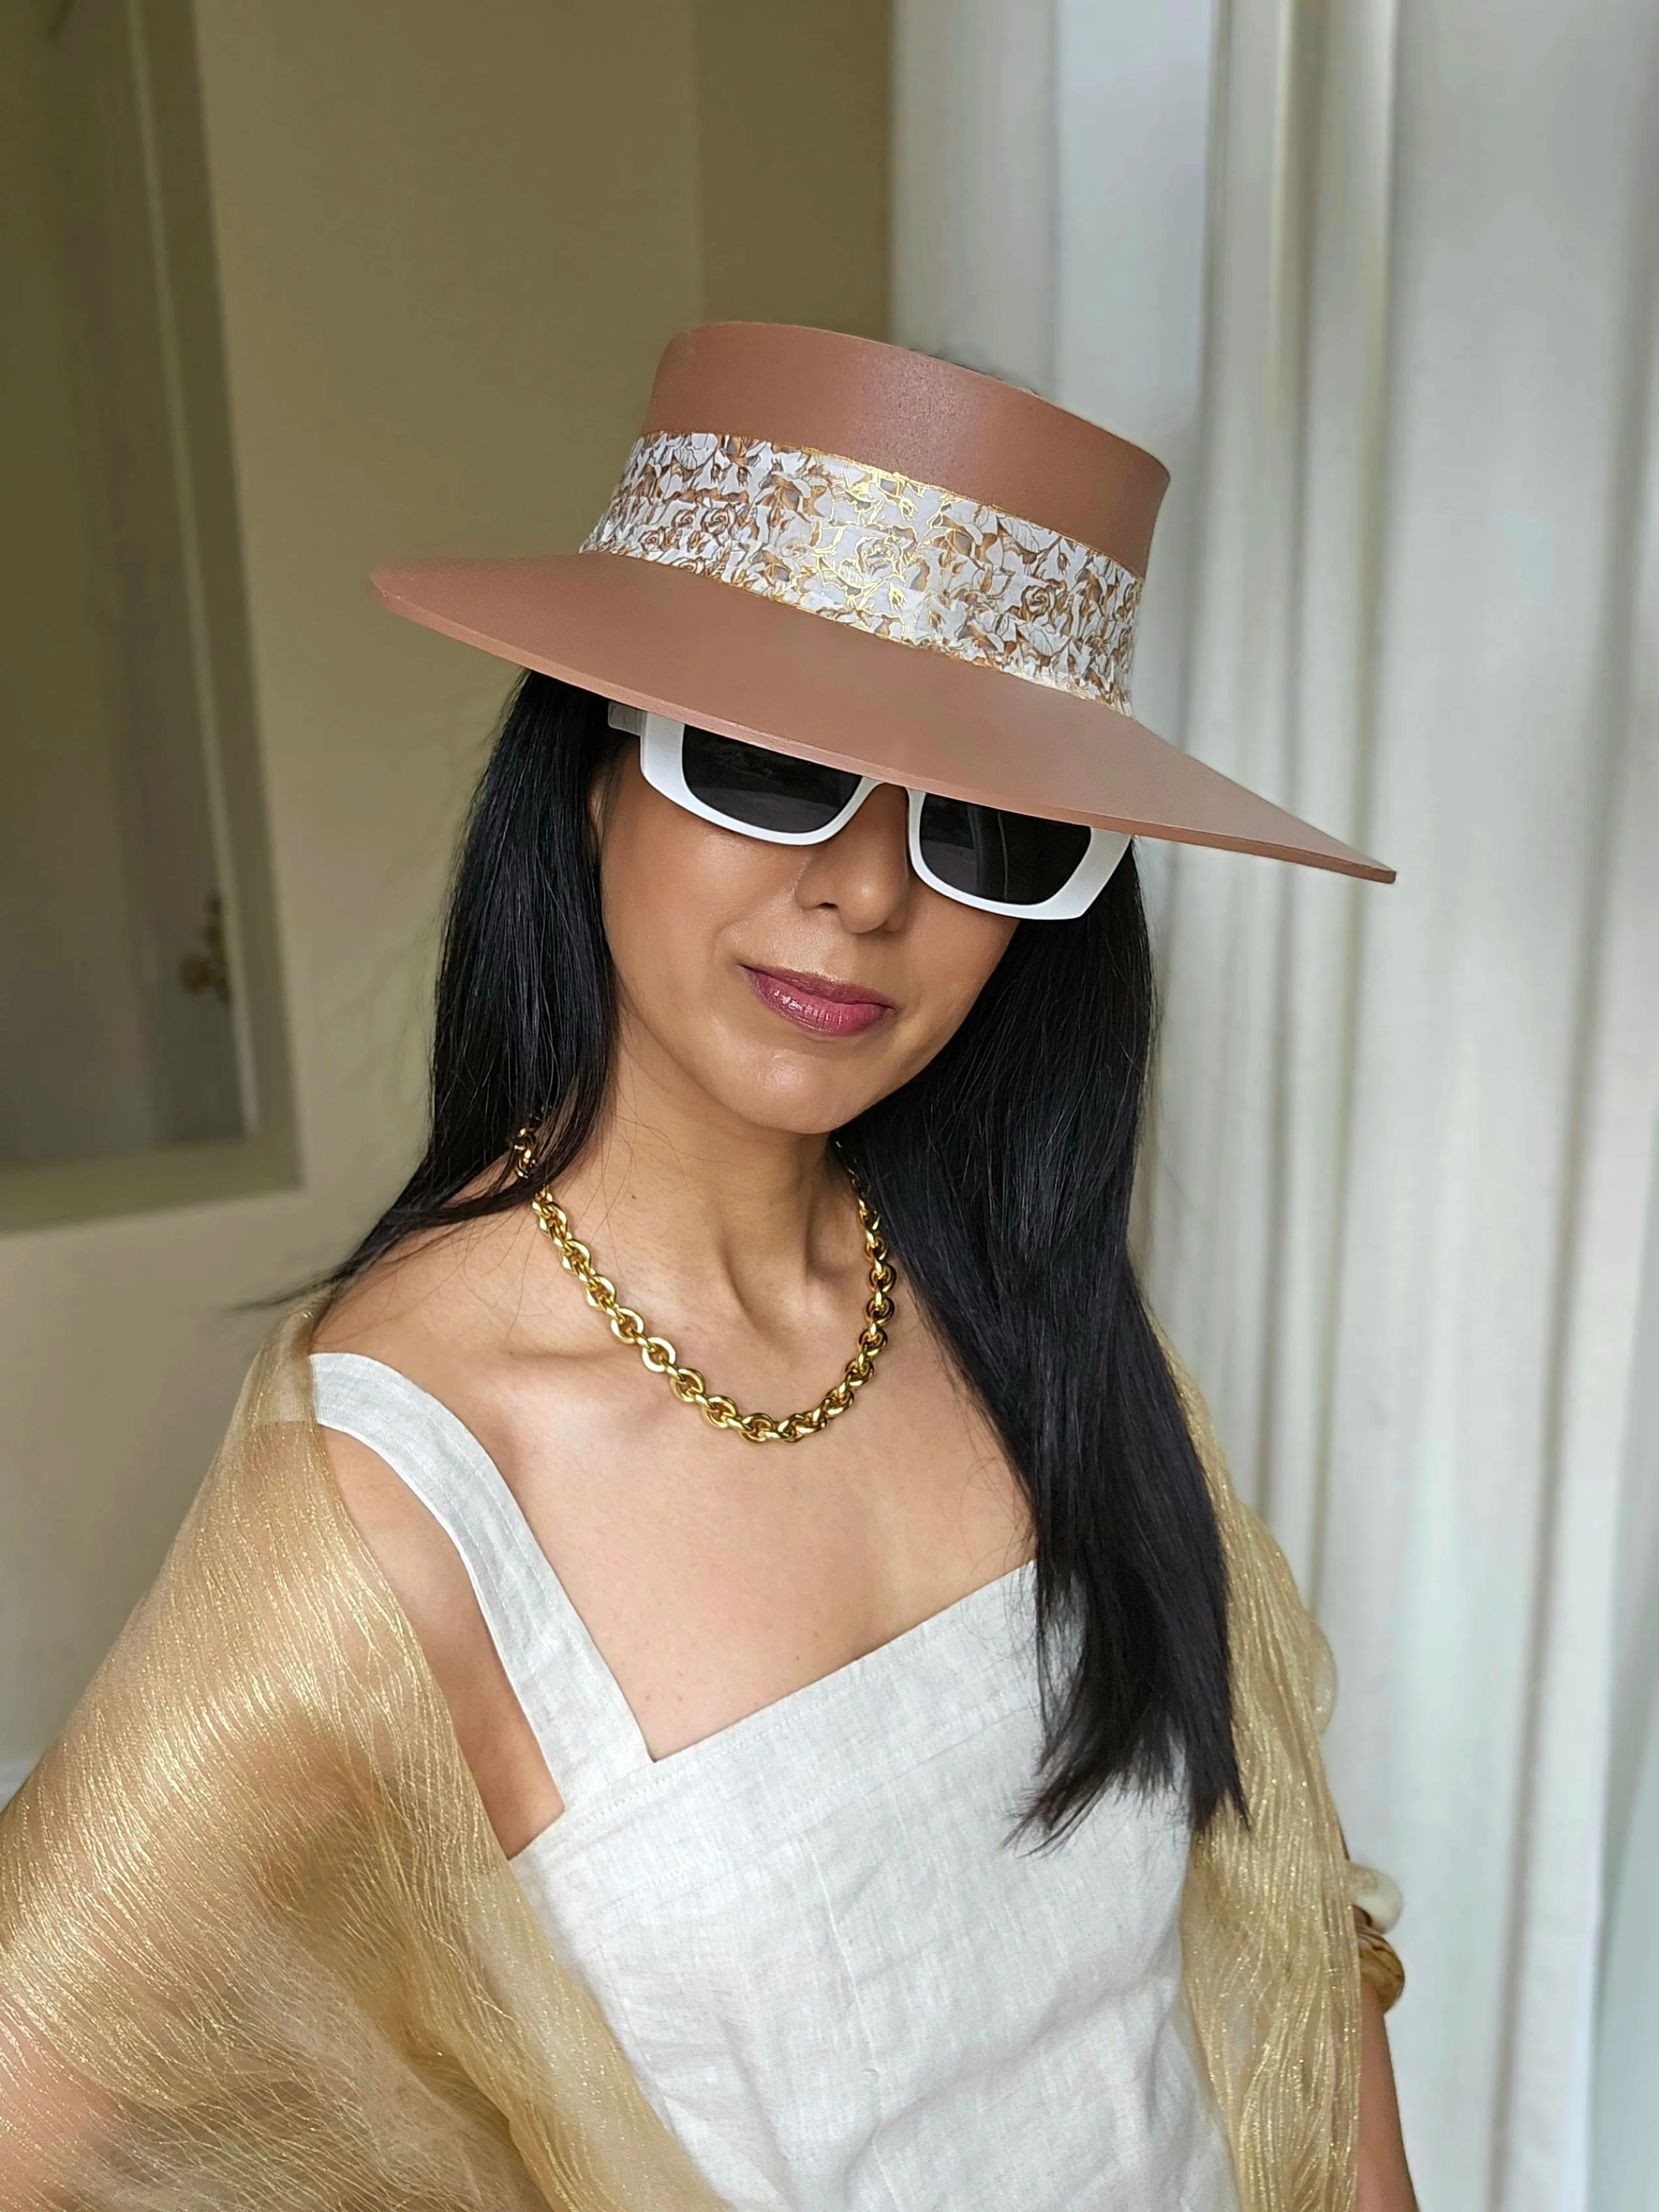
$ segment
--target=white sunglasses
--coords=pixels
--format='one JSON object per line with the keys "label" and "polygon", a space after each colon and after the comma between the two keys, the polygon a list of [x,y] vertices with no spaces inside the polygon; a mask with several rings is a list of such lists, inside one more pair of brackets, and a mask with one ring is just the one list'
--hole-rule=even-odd
{"label": "white sunglasses", "polygon": [[[1129,847],[1127,835],[972,804],[913,789],[908,791],[908,856],[915,875],[940,894],[977,910],[1023,920],[1073,920],[1087,911]],[[827,842],[845,827],[881,779],[829,767],[617,703],[609,704],[609,726],[639,737],[641,772],[658,793],[705,821],[771,843],[806,847]]]}

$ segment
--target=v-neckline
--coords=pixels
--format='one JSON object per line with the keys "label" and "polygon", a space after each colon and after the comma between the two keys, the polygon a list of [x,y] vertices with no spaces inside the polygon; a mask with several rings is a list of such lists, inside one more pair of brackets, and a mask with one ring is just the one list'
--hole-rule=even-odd
{"label": "v-neckline", "polygon": [[574,1808],[555,1769],[554,1745],[566,1732],[550,1728],[549,1696],[520,1678],[514,1650],[502,1648],[507,1624],[520,1627],[526,1610],[543,1612],[542,1627],[562,1631],[565,1655],[586,1674],[611,1755],[600,1761],[608,1779],[647,1773],[661,1776],[715,1755],[715,1747],[781,1725],[902,1659],[972,1614],[1036,1571],[1032,1558],[972,1589],[870,1649],[659,1757],[652,1753],[635,1711],[498,1465],[471,1430],[441,1401],[398,1369],[362,1353],[313,1354],[313,1372],[350,1378],[372,1370],[381,1380],[372,1394],[382,1407],[419,1407],[440,1446],[457,1462],[486,1519],[487,1543],[443,1509],[445,1501],[418,1479],[434,1471],[388,1458],[386,1438],[362,1437],[423,1500],[459,1553],[511,1686],[566,1805],[542,1836],[560,1826]]}
{"label": "v-neckline", "polygon": [[[799,1709],[843,1693],[856,1681],[880,1673],[885,1664],[896,1663],[969,1616],[994,1593],[1006,1593],[1034,1571],[1035,1561],[1029,1559],[969,1590],[880,1643],[660,1757],[651,1753],[630,1705],[628,1709],[652,1770],[661,1772],[741,1733],[761,1733],[762,1724],[782,1725],[799,1714]],[[629,1703],[603,1655],[599,1655],[623,1705]]]}

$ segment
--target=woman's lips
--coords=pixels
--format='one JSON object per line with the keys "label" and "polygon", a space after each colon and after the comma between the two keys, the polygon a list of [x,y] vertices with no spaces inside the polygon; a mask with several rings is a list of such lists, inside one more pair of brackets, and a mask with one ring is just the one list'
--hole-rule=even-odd
{"label": "woman's lips", "polygon": [[894,1001],[870,989],[820,975],[763,968],[744,967],[756,994],[772,1010],[813,1035],[842,1037],[859,1034],[877,1025],[894,1008]]}

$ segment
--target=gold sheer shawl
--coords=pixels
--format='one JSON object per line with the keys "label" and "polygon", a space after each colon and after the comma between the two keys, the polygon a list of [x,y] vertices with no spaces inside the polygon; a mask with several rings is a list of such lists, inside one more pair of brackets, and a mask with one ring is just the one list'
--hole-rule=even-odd
{"label": "gold sheer shawl", "polygon": [[[161,1575],[54,1747],[0,1821],[0,2204],[25,2212],[447,2212],[552,2206],[562,2212],[684,2212],[714,2203],[649,2106],[592,2000],[552,1956],[491,1833],[421,1650],[341,1504],[312,1418],[303,1310],[277,1328],[252,1370],[223,1448]],[[1250,1826],[1224,1819],[1196,1848],[1182,1912],[1188,1984],[1196,2028],[1234,2154],[1243,2212],[1352,2212],[1358,2094],[1358,1985],[1344,1856],[1317,1751],[1322,1649],[1270,1538],[1234,1498],[1200,1404],[1181,1379],[1219,1510],[1231,1582],[1235,1675]]]}

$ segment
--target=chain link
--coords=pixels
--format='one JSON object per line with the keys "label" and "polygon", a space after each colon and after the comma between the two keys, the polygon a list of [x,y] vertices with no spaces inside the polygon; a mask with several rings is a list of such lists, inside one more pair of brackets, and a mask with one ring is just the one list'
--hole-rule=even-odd
{"label": "chain link", "polygon": [[[563,1267],[575,1277],[591,1305],[605,1316],[615,1338],[638,1352],[646,1368],[665,1377],[672,1394],[683,1403],[697,1408],[714,1428],[734,1430],[750,1443],[797,1442],[821,1431],[850,1408],[857,1391],[870,1380],[887,1340],[885,1324],[892,1318],[895,1276],[877,1218],[848,1168],[868,1261],[871,1291],[856,1348],[838,1382],[812,1407],[779,1419],[761,1412],[743,1413],[729,1397],[710,1391],[701,1372],[680,1364],[673,1344],[650,1332],[641,1315],[620,1301],[614,1282],[598,1270],[590,1248],[574,1235],[566,1212],[546,1189],[537,1189],[530,1203],[538,1224],[558,1253]],[[532,1180],[537,1170],[533,1132],[520,1131],[511,1151],[515,1170],[521,1180]]]}

